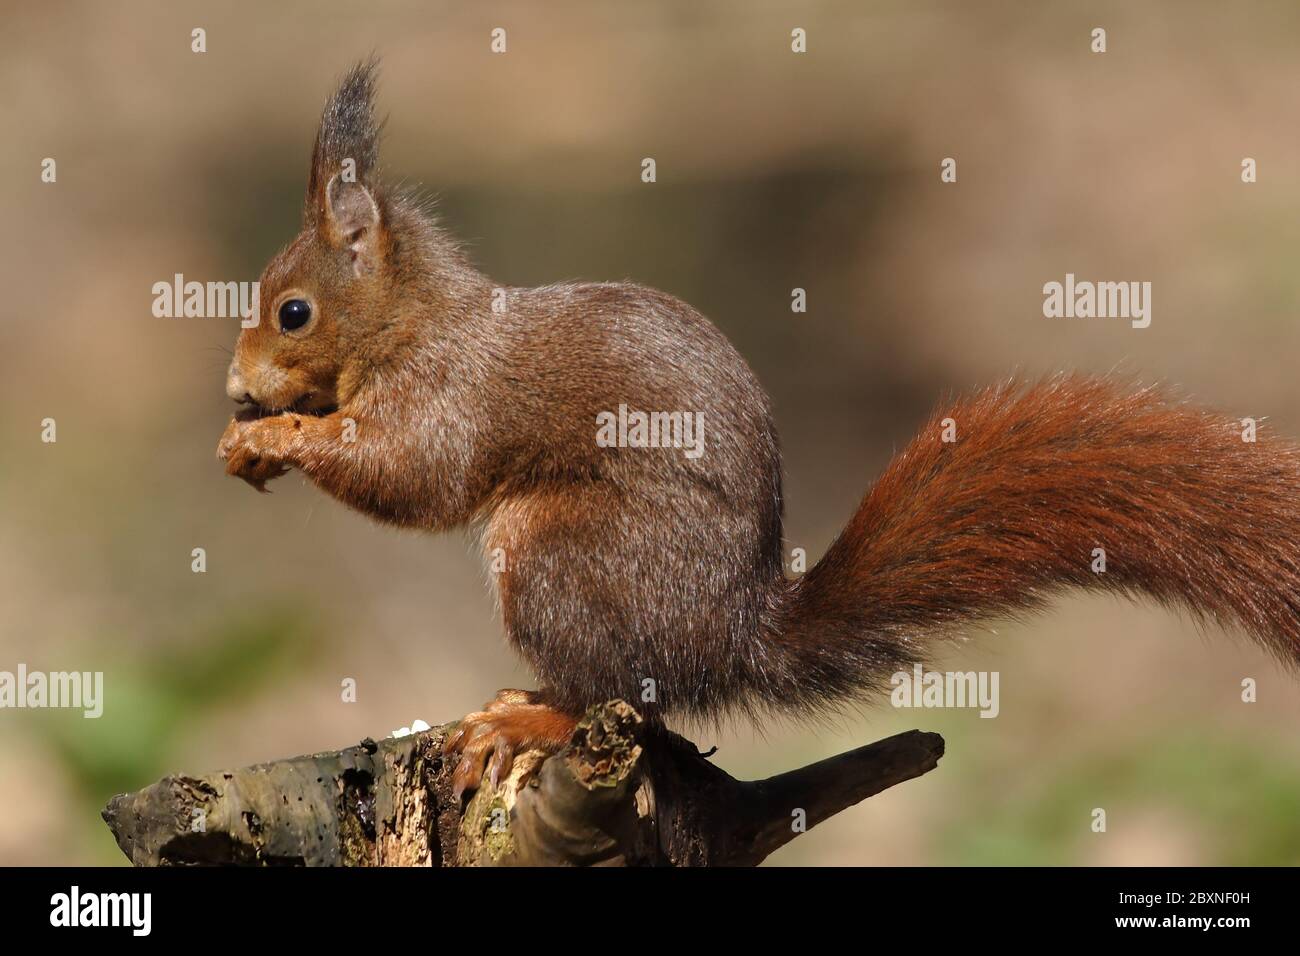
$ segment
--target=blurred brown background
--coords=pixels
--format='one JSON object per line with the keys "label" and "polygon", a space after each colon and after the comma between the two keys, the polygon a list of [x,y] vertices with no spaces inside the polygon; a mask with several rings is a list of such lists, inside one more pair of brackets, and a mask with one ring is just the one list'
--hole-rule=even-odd
{"label": "blurred brown background", "polygon": [[[1300,232],[1300,9],[1289,3],[383,3],[160,3],[40,4],[9,9],[0,46],[3,121],[0,331],[0,669],[104,669],[107,710],[97,722],[66,711],[0,711],[0,863],[124,863],[96,813],[108,797],[174,770],[201,771],[345,745],[423,718],[434,724],[473,709],[496,688],[531,684],[505,647],[480,563],[463,539],[383,531],[289,475],[266,498],[223,476],[213,449],[231,410],[222,384],[234,320],[153,318],[151,284],[172,278],[248,281],[295,231],[318,109],[338,74],[372,50],[382,54],[387,176],[426,186],[481,268],[504,284],[627,278],[663,288],[702,309],[734,340],[772,393],[786,453],[789,544],[820,554],[875,476],[942,394],[1013,374],[1120,368],[1300,436],[1296,254]],[[880,707],[829,726],[699,729],[695,738],[736,775],[767,775],[912,726],[943,732],[950,749],[939,770],[844,813],[778,852],[772,863],[1300,863],[1300,689],[1248,643],[1153,607],[1067,596],[1045,614],[954,650],[938,665],[1001,671],[1001,717]],[[1086,279],[1152,281],[1153,324],[1043,318],[1041,285],[1069,272]],[[489,53],[489,30],[507,28],[508,54]],[[659,183],[640,183],[641,157],[656,157]],[[792,287],[808,289],[808,314],[789,312]],[[1259,680],[1260,702],[1240,703],[1240,680]],[[939,161],[957,158],[958,183],[940,184]],[[808,30],[808,54],[790,53],[791,28]],[[1110,813],[1105,836],[1087,829],[1095,806]],[[1241,183],[1242,157],[1258,160],[1259,183]],[[359,681],[359,702],[340,702],[342,678]],[[208,573],[190,572],[193,547],[207,548]],[[1095,26],[1108,30],[1108,53],[1089,52]],[[44,417],[58,420],[57,444],[39,442]],[[191,28],[207,29],[207,53],[190,52]],[[57,159],[58,183],[40,182],[42,158]]]}

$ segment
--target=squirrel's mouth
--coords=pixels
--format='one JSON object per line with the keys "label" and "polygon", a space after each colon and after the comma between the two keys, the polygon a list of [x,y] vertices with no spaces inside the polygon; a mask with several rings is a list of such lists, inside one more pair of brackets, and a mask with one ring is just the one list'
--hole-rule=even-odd
{"label": "squirrel's mouth", "polygon": [[337,404],[333,402],[331,397],[318,392],[309,392],[296,400],[282,411],[319,417],[327,415],[337,410]]}
{"label": "squirrel's mouth", "polygon": [[337,410],[337,405],[329,397],[316,392],[309,392],[287,404],[275,407],[248,402],[237,417],[248,419],[268,417],[290,413],[319,417],[325,416]]}

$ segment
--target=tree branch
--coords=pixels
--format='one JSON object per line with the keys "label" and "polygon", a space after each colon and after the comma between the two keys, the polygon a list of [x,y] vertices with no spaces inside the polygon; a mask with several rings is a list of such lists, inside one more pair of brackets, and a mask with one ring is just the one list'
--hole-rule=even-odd
{"label": "tree branch", "polygon": [[114,797],[102,813],[124,853],[137,865],[211,864],[348,866],[585,865],[755,865],[803,831],[876,793],[934,769],[945,748],[940,735],[913,730],[766,780],[739,782],[708,761],[690,741],[668,731],[648,729],[630,705],[616,700],[590,709],[567,747],[549,759],[535,751],[520,756],[506,779],[495,789],[485,783],[462,810],[452,800],[449,766],[440,749],[454,722],[420,734],[202,776],[169,776],[140,791]]}

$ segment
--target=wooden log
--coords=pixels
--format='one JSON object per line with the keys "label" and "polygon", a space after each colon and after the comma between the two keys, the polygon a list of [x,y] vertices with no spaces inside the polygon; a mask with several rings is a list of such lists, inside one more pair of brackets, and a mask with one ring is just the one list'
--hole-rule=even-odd
{"label": "wooden log", "polygon": [[669,731],[646,728],[633,708],[618,700],[594,707],[581,719],[569,745],[551,758],[535,752],[519,755],[510,774],[494,788],[486,784],[462,807],[452,798],[450,764],[440,751],[455,722],[399,739],[367,740],[346,749],[198,776],[169,776],[138,792],[115,796],[102,813],[124,853],[137,865],[479,866],[606,865],[755,865],[805,830],[876,793],[935,769],[945,747],[940,735],[913,730],[762,781],[738,781],[714,765],[692,743]]}

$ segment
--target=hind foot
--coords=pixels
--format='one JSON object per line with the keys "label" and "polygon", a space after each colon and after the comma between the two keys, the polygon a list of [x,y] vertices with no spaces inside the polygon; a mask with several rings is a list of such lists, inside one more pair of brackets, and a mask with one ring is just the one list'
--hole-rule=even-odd
{"label": "hind foot", "polygon": [[551,755],[569,742],[577,722],[577,718],[541,703],[538,693],[504,688],[482,711],[468,714],[445,743],[443,749],[444,755],[461,754],[453,774],[453,794],[458,800],[463,793],[479,788],[486,770],[493,788],[509,774],[516,754],[529,750],[541,750]]}

